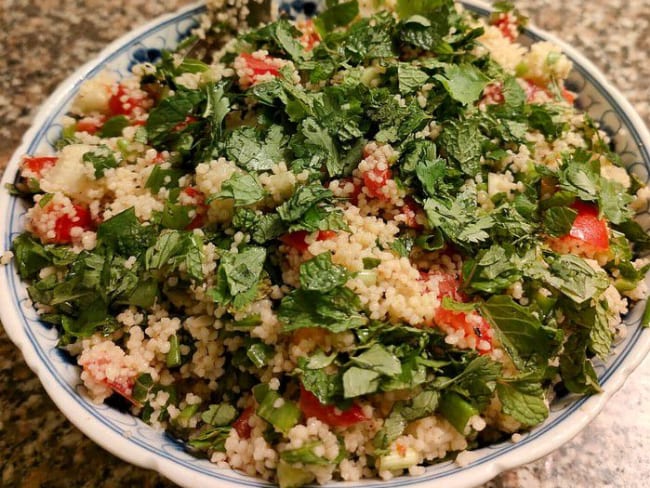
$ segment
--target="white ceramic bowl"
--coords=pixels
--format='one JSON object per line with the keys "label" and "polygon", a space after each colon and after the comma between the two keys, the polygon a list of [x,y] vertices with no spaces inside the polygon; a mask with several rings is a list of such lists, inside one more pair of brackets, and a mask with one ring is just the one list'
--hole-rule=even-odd
{"label": "white ceramic bowl", "polygon": [[[157,432],[136,418],[103,405],[95,405],[80,393],[78,368],[72,364],[56,349],[57,332],[39,321],[13,265],[0,268],[0,318],[10,338],[21,350],[27,363],[39,377],[49,395],[65,415],[82,431],[101,446],[130,463],[155,470],[182,486],[231,488],[273,486],[268,483],[228,470],[220,470],[206,460],[197,459],[184,451],[183,445],[164,433]],[[475,451],[474,461],[462,468],[449,461],[429,467],[421,477],[402,477],[386,482],[375,480],[346,483],[333,483],[326,486],[370,488],[429,487],[443,486],[447,488],[474,486],[490,479],[503,471],[532,461],[550,452],[573,437],[592,420],[645,356],[650,346],[650,331],[639,327],[642,303],[626,316],[627,336],[615,346],[609,361],[596,367],[604,392],[587,398],[566,397],[553,402],[550,416],[544,424],[525,434],[519,443],[504,442]],[[53,145],[61,131],[60,121],[83,81],[106,68],[124,76],[133,64],[148,60],[162,49],[171,49],[192,26],[202,10],[201,5],[193,5],[174,14],[164,16],[126,35],[110,45],[95,59],[86,64],[60,85],[43,106],[6,169],[0,194],[0,249],[10,249],[12,238],[22,231],[26,204],[4,191],[4,184],[14,182],[21,154],[53,153]],[[547,33],[532,28],[526,30],[526,36],[533,40],[550,40],[559,45],[575,66],[568,85],[579,94],[577,103],[608,131],[625,164],[644,181],[648,181],[650,166],[650,134],[632,107],[604,78],[595,66],[569,46]],[[470,0],[463,3],[470,9],[484,16],[490,10],[486,4]],[[646,229],[650,227],[650,214],[646,208],[639,218]],[[301,2],[284,2],[283,8],[287,12]]]}

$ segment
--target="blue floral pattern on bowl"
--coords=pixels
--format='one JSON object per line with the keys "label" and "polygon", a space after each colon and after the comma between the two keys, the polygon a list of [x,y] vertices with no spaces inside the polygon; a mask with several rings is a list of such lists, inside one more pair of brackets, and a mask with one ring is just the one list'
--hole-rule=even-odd
{"label": "blue floral pattern on bowl", "polygon": [[[78,368],[56,349],[57,332],[39,321],[26,291],[13,266],[5,266],[0,271],[0,288],[6,290],[0,304],[3,322],[11,338],[22,350],[29,365],[36,371],[49,394],[69,419],[99,444],[127,461],[156,470],[181,485],[208,486],[223,488],[273,486],[269,483],[229,470],[220,470],[208,461],[189,455],[182,444],[165,433],[156,431],[136,418],[105,405],[95,405],[85,397],[79,385]],[[504,470],[538,458],[572,437],[593,418],[650,348],[650,333],[639,326],[642,309],[638,306],[627,315],[628,335],[615,346],[614,353],[607,362],[597,365],[598,375],[607,394],[588,398],[565,397],[553,402],[548,421],[525,434],[517,444],[505,442],[476,450],[474,461],[463,467],[447,462],[431,466],[421,477],[404,477],[385,482],[374,480],[346,483],[345,488],[393,488],[411,486],[430,487],[437,482],[446,487],[472,486],[489,479]],[[61,85],[44,106],[7,169],[3,182],[10,182],[17,169],[20,154],[52,153],[61,131],[60,119],[66,112],[82,82],[106,69],[124,77],[135,63],[157,61],[162,50],[171,49],[194,27],[204,7],[196,5],[157,20],[117,41]],[[642,180],[647,182],[650,168],[650,136],[630,106],[603,79],[593,66],[567,46],[562,46],[576,66],[568,83],[579,95],[577,101],[608,133],[623,162]],[[13,237],[22,231],[26,208],[23,202],[3,192],[0,196],[0,228],[4,249],[10,249]],[[279,2],[279,12],[292,18],[313,15],[323,2],[294,0]],[[484,16],[488,11],[485,5],[473,0],[466,3],[468,8]],[[548,35],[532,29],[525,33],[531,40],[550,39]],[[650,227],[650,213],[647,207],[640,212],[640,220],[646,229]],[[343,486],[335,483],[326,486]]]}

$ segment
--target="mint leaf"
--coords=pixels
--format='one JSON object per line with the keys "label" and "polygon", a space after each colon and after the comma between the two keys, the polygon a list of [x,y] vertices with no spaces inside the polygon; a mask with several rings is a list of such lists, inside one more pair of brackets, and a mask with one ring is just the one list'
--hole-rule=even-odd
{"label": "mint leaf", "polygon": [[589,331],[585,329],[577,329],[574,333],[570,335],[564,345],[564,349],[560,359],[560,373],[564,384],[570,392],[580,394],[588,394],[597,393],[601,391],[597,376],[593,367],[586,354],[587,346],[589,338]]}
{"label": "mint leaf", "polygon": [[599,297],[602,293],[609,285],[609,280],[605,272],[595,270],[583,259],[571,254],[551,256],[546,260],[549,261],[551,274],[547,274],[543,277],[548,284],[563,293],[576,303],[581,304],[595,297]]}
{"label": "mint leaf", "polygon": [[551,236],[558,237],[566,235],[570,232],[574,221],[577,215],[577,211],[567,207],[551,207],[544,213],[544,226],[547,233]]}
{"label": "mint leaf", "polygon": [[474,177],[480,171],[481,165],[480,160],[482,153],[481,145],[484,138],[479,130],[477,121],[473,119],[468,119],[459,121],[451,120],[445,124],[438,140],[439,146],[445,155],[457,163],[461,171],[469,176]]}
{"label": "mint leaf", "polygon": [[290,198],[277,208],[277,212],[283,221],[288,222],[293,222],[300,219],[314,206],[319,203],[329,199],[333,196],[332,192],[328,189],[324,188],[320,183],[313,183],[306,186],[302,186],[298,187]]}
{"label": "mint leaf", "polygon": [[339,287],[326,293],[299,289],[293,291],[282,299],[278,312],[278,317],[283,326],[283,331],[287,332],[302,328],[313,327],[324,328],[336,333],[366,325],[368,319],[360,313],[361,303],[359,297],[352,291],[345,287]]}
{"label": "mint leaf", "polygon": [[274,125],[263,135],[251,127],[240,127],[231,132],[226,141],[225,145],[225,149],[227,156],[245,170],[250,171],[267,171],[273,168],[274,165],[285,159],[284,152],[289,139],[285,135],[281,126]]}
{"label": "mint leaf", "polygon": [[95,178],[103,177],[106,169],[114,168],[118,166],[118,162],[113,153],[108,146],[102,145],[90,151],[85,153],[82,158],[84,162],[90,162],[93,166],[95,170]]}
{"label": "mint leaf", "polygon": [[230,298],[233,298],[254,288],[257,284],[260,278],[266,256],[266,251],[263,247],[250,246],[239,250],[237,253],[228,251],[224,252],[220,260],[217,275],[218,285],[225,285]]}
{"label": "mint leaf", "polygon": [[131,207],[101,223],[98,228],[97,233],[98,240],[117,253],[125,257],[137,256],[154,243],[157,232],[153,226],[145,226],[140,223],[135,214],[135,208]]}
{"label": "mint leaf", "polygon": [[106,121],[98,132],[98,136],[104,138],[117,137],[121,137],[123,129],[130,125],[130,121],[126,116],[122,115],[118,115],[110,118]]}
{"label": "mint leaf", "polygon": [[479,99],[483,90],[490,80],[479,69],[472,65],[468,64],[462,64],[458,65],[452,64],[445,67],[445,76],[440,75],[436,75],[435,78],[440,81],[452,98],[465,105],[473,103]]}
{"label": "mint leaf", "polygon": [[360,355],[352,357],[351,360],[354,364],[377,372],[387,376],[394,376],[400,374],[402,371],[402,367],[400,361],[394,354],[390,352],[383,346],[379,344],[374,344],[371,348],[365,351]]}
{"label": "mint leaf", "polygon": [[540,384],[523,381],[498,382],[496,388],[497,394],[502,405],[502,409],[505,414],[509,415],[522,424],[528,426],[534,426],[544,421],[548,415],[548,408],[544,400],[544,393]]}
{"label": "mint leaf", "polygon": [[202,421],[210,425],[217,427],[229,425],[234,421],[237,416],[237,410],[231,405],[227,403],[223,403],[210,405],[208,409],[201,414]]}
{"label": "mint leaf", "polygon": [[343,373],[343,394],[344,398],[352,398],[375,392],[378,390],[380,373],[374,371],[353,366]]}
{"label": "mint leaf", "polygon": [[314,22],[321,36],[324,36],[331,31],[338,27],[347,25],[356,18],[359,13],[359,9],[358,2],[355,0],[353,1],[343,2],[329,6],[329,7],[318,15],[314,20]]}
{"label": "mint leaf", "polygon": [[404,95],[420,90],[422,86],[429,79],[429,75],[412,64],[406,63],[400,63],[398,66],[398,80],[400,93]]}
{"label": "mint leaf", "polygon": [[305,262],[300,265],[300,283],[302,288],[306,290],[328,292],[346,283],[350,277],[348,271],[343,267],[332,263],[330,252],[324,252]]}
{"label": "mint leaf", "polygon": [[252,174],[235,172],[227,180],[222,183],[221,189],[218,193],[211,195],[208,199],[208,203],[214,199],[233,199],[235,207],[251,205],[258,202],[264,198],[265,194],[264,190],[256,178]]}
{"label": "mint leaf", "polygon": [[561,343],[561,331],[545,326],[525,308],[515,302],[511,297],[503,295],[497,295],[484,302],[479,306],[481,313],[488,321],[498,335],[499,339],[517,367],[521,370],[542,369],[546,367],[550,358],[556,353]]}

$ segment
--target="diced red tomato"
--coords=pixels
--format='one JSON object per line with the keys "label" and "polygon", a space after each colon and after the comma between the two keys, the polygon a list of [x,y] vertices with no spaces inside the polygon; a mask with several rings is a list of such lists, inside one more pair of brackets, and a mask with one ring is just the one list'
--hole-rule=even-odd
{"label": "diced red tomato", "polygon": [[85,132],[92,135],[96,133],[104,124],[104,118],[86,117],[76,122],[75,130],[78,132]]}
{"label": "diced red tomato", "polygon": [[321,403],[316,396],[307,390],[301,384],[301,389],[299,403],[299,407],[306,418],[315,418],[331,426],[338,427],[346,427],[368,420],[362,409],[359,405],[354,404],[347,409],[342,411],[338,409],[333,405],[325,405]]}
{"label": "diced red tomato", "polygon": [[187,115],[183,122],[178,123],[173,129],[174,132],[179,132],[186,128],[188,125],[197,121],[197,118],[192,116]]}
{"label": "diced red tomato", "polygon": [[436,273],[434,274],[440,276],[438,283],[438,298],[441,299],[445,297],[449,297],[459,302],[466,302],[468,299],[467,295],[460,290],[460,284],[459,280],[455,275],[448,273]]}
{"label": "diced red tomato", "polygon": [[350,202],[354,205],[358,205],[358,197],[361,192],[362,186],[361,182],[350,177],[349,177],[339,179],[339,187],[347,187],[348,183],[352,185],[352,190],[348,196]]}
{"label": "diced red tomato", "polygon": [[487,85],[483,91],[481,103],[489,105],[498,105],[504,103],[505,99],[503,92],[503,87],[501,82],[494,82]]}
{"label": "diced red tomato", "polygon": [[403,444],[398,442],[397,444],[396,442],[396,450],[399,455],[403,457],[406,455],[407,450],[407,446],[406,446]]}
{"label": "diced red tomato", "polygon": [[517,38],[518,34],[518,22],[516,17],[512,13],[509,12],[505,13],[500,13],[491,19],[490,23],[498,28],[504,36],[512,42]]}
{"label": "diced red tomato", "polygon": [[308,51],[312,50],[315,45],[320,42],[320,36],[316,30],[312,18],[297,24],[298,29],[300,30],[302,34],[299,40],[303,47]]}
{"label": "diced red tomato", "polygon": [[28,169],[32,172],[39,176],[41,175],[42,171],[53,166],[57,163],[58,159],[57,157],[43,156],[37,156],[33,157],[25,157],[22,162],[23,166]]}
{"label": "diced red tomato", "polygon": [[550,97],[551,96],[548,90],[544,87],[540,86],[531,80],[526,80],[526,85],[525,89],[527,101],[530,102],[534,101],[536,97],[539,93],[544,93]]}
{"label": "diced red tomato", "polygon": [[[492,349],[492,341],[490,327],[489,323],[482,317],[475,313],[471,313],[450,310],[441,306],[435,311],[434,318],[436,324],[444,326],[450,327],[456,330],[463,330],[465,337],[474,337],[476,341],[477,346],[483,341],[482,347],[476,347],[479,353],[484,354],[489,353]],[[438,281],[438,297],[441,301],[444,297],[449,297],[458,302],[469,302],[468,296],[460,290],[460,281],[455,275],[448,273],[435,273],[440,277]],[[431,274],[425,274],[424,277],[429,277]]]}
{"label": "diced red tomato", "polygon": [[605,251],[609,249],[609,233],[606,221],[599,218],[597,206],[580,201],[576,201],[570,207],[578,212],[571,229],[568,235],[559,238],[556,242],[563,243],[569,243],[572,241],[577,241],[582,243],[589,247],[593,252]]}
{"label": "diced red tomato", "polygon": [[320,230],[317,235],[316,240],[321,241],[323,241],[335,238],[337,236],[337,232],[332,230]]}
{"label": "diced red tomato", "polygon": [[164,156],[159,152],[158,151],[155,157],[154,156],[153,163],[156,164],[161,164],[166,161],[165,160]]}
{"label": "diced red tomato", "polygon": [[[300,231],[297,231],[286,234],[280,237],[280,239],[284,244],[297,250],[300,252],[307,252],[309,245],[305,240],[310,233],[304,230]],[[315,240],[322,241],[336,237],[337,233],[331,230],[319,230]]]}
{"label": "diced red tomato", "polygon": [[411,197],[407,197],[404,204],[402,208],[402,213],[406,218],[405,222],[407,227],[415,229],[421,229],[422,225],[417,222],[417,215],[420,210],[419,206]]}
{"label": "diced red tomato", "polygon": [[120,376],[111,380],[107,379],[103,373],[104,378],[100,380],[97,379],[98,372],[106,369],[112,362],[105,358],[100,358],[86,363],[82,364],[83,369],[92,377],[97,381],[104,384],[133,404],[140,407],[140,403],[133,398],[133,390],[135,383],[135,376]]}
{"label": "diced red tomato", "polygon": [[280,75],[279,69],[276,65],[272,63],[273,58],[269,56],[261,59],[254,56],[248,53],[239,54],[245,61],[248,68],[252,70],[254,74],[253,76],[257,76],[266,74],[270,74],[276,77]]}
{"label": "diced red tomato", "polygon": [[183,192],[194,200],[196,214],[190,223],[186,226],[185,230],[191,230],[203,227],[208,207],[205,203],[205,196],[201,191],[193,187],[184,187]]}
{"label": "diced red tomato", "polygon": [[288,233],[280,237],[280,239],[284,244],[297,250],[300,252],[306,252],[308,249],[308,245],[306,239],[308,232],[303,230]]}
{"label": "diced red tomato", "polygon": [[71,218],[68,214],[64,214],[58,217],[55,222],[55,243],[62,244],[71,242],[71,229],[74,227],[81,227],[86,230],[90,229],[92,226],[92,221],[89,210],[77,204],[74,204],[75,216]]}
{"label": "diced red tomato", "polygon": [[250,438],[251,432],[251,427],[249,424],[249,420],[254,412],[253,406],[246,408],[234,422],[232,426],[236,431],[240,439],[246,439]]}
{"label": "diced red tomato", "polygon": [[387,200],[388,198],[383,192],[382,190],[385,186],[387,181],[393,177],[390,168],[382,169],[375,168],[362,174],[363,176],[364,185],[368,191],[369,195],[381,200]]}
{"label": "diced red tomato", "polygon": [[489,346],[477,348],[478,352],[482,354],[489,353],[492,349],[492,345],[490,331],[490,327],[487,321],[481,315],[475,315],[471,318],[476,319],[470,321],[469,313],[449,310],[441,306],[436,310],[434,318],[436,322],[441,325],[445,325],[457,330],[462,329],[465,333],[465,337],[475,337],[477,345],[483,340]]}
{"label": "diced red tomato", "polygon": [[570,104],[573,105],[575,101],[576,97],[574,93],[571,92],[564,87],[562,87],[562,95],[565,100]]}
{"label": "diced red tomato", "polygon": [[124,115],[128,117],[133,116],[136,109],[145,107],[147,103],[147,98],[145,97],[140,98],[129,95],[124,86],[119,84],[116,93],[112,95],[109,101],[109,108],[111,115],[115,116],[118,115]]}

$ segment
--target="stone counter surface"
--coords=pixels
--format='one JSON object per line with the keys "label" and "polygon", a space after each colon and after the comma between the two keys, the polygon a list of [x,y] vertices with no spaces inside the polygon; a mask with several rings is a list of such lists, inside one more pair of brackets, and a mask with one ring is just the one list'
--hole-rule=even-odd
{"label": "stone counter surface", "polygon": [[[0,7],[0,171],[4,168],[39,106],[61,81],[111,41],[142,23],[187,4],[189,0],[120,0],[2,0]],[[93,443],[68,422],[49,399],[35,376],[25,364],[20,353],[0,327],[0,487],[171,487],[176,486],[153,472],[132,466],[110,454]],[[573,487],[647,487],[650,479],[650,361],[648,357],[632,375],[599,416],[580,434],[560,449],[533,463],[500,475],[485,486],[502,488]],[[646,123],[650,122],[650,0],[522,0],[515,3],[531,17],[532,23],[557,35],[577,48],[595,63],[635,106]]]}

